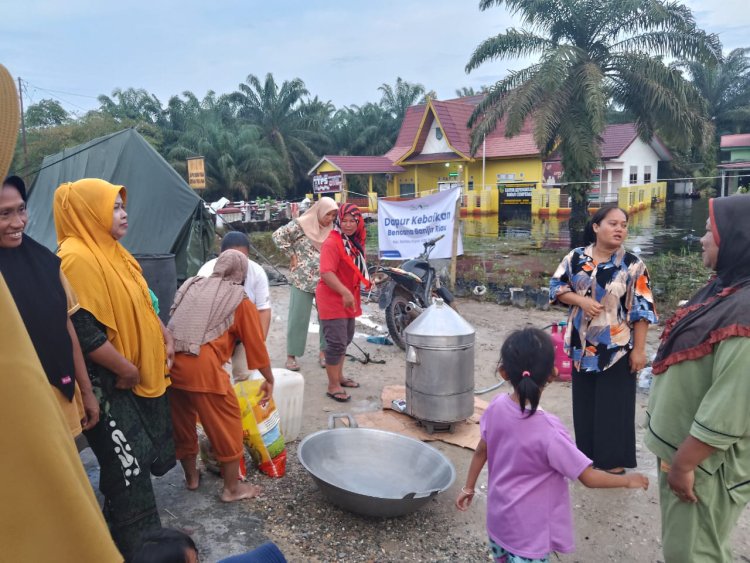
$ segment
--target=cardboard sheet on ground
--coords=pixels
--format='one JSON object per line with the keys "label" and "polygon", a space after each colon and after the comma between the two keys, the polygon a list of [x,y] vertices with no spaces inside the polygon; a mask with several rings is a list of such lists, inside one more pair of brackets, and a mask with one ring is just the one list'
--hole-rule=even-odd
{"label": "cardboard sheet on ground", "polygon": [[433,434],[427,433],[424,428],[420,426],[416,420],[407,415],[392,410],[392,400],[405,398],[405,386],[391,385],[383,388],[381,395],[382,407],[381,411],[356,414],[356,420],[360,427],[375,428],[400,434],[424,441],[433,441],[438,440],[447,443],[474,450],[480,438],[479,419],[489,403],[478,398],[474,397],[474,413],[466,422],[456,423],[454,432],[437,432]]}

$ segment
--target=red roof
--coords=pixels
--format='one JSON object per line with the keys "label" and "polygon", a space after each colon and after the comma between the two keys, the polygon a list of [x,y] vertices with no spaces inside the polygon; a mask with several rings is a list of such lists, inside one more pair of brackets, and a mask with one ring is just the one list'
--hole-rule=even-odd
{"label": "red roof", "polygon": [[[528,156],[535,156],[541,154],[537,146],[533,136],[533,123],[531,119],[527,119],[522,128],[521,133],[509,138],[505,136],[505,127],[506,121],[502,120],[491,134],[487,135],[485,141],[487,158],[502,158]],[[481,145],[477,150],[476,157],[481,157],[482,153]]]}
{"label": "red roof", "polygon": [[[404,163],[411,163],[440,160],[453,160],[462,159],[463,155],[481,158],[483,150],[481,144],[474,156],[470,154],[470,130],[467,125],[469,119],[477,104],[484,98],[484,94],[443,101],[432,100],[431,105],[441,125],[447,141],[457,152],[422,155],[421,151],[433,120],[432,115],[424,116],[429,107],[424,104],[411,106],[407,109],[394,147],[382,157],[352,157],[330,156],[325,158],[346,173],[396,173],[404,170],[392,164],[402,159],[414,148],[414,153],[405,158]],[[496,128],[485,140],[485,157],[493,158],[533,157],[541,155],[533,136],[533,120],[528,118],[520,133],[510,138],[505,137],[505,120],[501,121]],[[634,142],[638,135],[635,123],[608,125],[602,136],[602,160],[617,158]],[[649,144],[662,160],[671,160],[672,156],[657,136]],[[739,137],[744,139],[745,144],[736,146],[750,146],[750,135],[731,135],[722,137],[722,149],[725,138]],[[550,160],[559,159],[559,155],[551,155]],[[424,120],[424,125],[420,132],[420,126]]]}
{"label": "red roof", "polygon": [[739,148],[750,147],[750,134],[735,134],[731,135],[721,135],[720,146],[722,149],[729,148]]}
{"label": "red roof", "polygon": [[632,123],[608,125],[602,135],[601,154],[601,159],[610,159],[619,157],[633,142],[637,138],[638,134],[635,125]]}
{"label": "red roof", "polygon": [[446,138],[452,147],[458,151],[468,156],[470,151],[470,131],[466,125],[474,109],[474,107],[461,101],[447,102],[433,101],[432,103]]}
{"label": "red roof", "polygon": [[396,142],[393,148],[384,155],[387,158],[393,162],[397,161],[411,149],[416,135],[423,117],[426,105],[416,105],[407,108]]}
{"label": "red roof", "polygon": [[331,163],[344,174],[399,173],[406,171],[401,167],[393,164],[391,160],[385,156],[348,156],[326,155],[313,168],[308,174],[312,174],[320,165],[325,160]]}

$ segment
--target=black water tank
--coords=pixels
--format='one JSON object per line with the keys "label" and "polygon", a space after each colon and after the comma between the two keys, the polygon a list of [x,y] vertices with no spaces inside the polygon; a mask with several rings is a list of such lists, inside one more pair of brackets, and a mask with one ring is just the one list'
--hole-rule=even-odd
{"label": "black water tank", "polygon": [[171,306],[173,302],[177,287],[177,279],[175,259],[175,254],[136,254],[134,256],[142,268],[144,277],[146,280],[150,289],[155,293],[159,301],[160,315],[162,322],[166,325],[169,319],[169,314]]}

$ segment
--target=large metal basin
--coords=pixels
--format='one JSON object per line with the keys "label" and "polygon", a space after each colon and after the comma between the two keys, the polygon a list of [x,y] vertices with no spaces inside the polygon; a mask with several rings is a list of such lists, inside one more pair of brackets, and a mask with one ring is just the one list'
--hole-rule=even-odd
{"label": "large metal basin", "polygon": [[350,427],[334,428],[335,420],[341,415],[333,415],[329,421],[329,430],[319,431],[304,438],[298,448],[298,457],[302,465],[306,468],[328,500],[344,509],[367,516],[390,517],[406,514],[418,509],[433,497],[450,487],[455,479],[455,470],[452,464],[442,453],[420,441],[390,432],[374,429],[356,427],[356,422],[349,416]]}

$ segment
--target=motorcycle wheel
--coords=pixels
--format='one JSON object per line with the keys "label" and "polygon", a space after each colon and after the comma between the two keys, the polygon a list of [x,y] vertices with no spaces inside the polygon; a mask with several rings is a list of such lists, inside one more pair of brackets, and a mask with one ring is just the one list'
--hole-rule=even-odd
{"label": "motorcycle wheel", "polygon": [[397,289],[394,293],[390,302],[386,308],[385,312],[386,324],[389,330],[389,334],[396,345],[405,350],[404,332],[411,321],[406,310],[410,300],[403,292]]}

